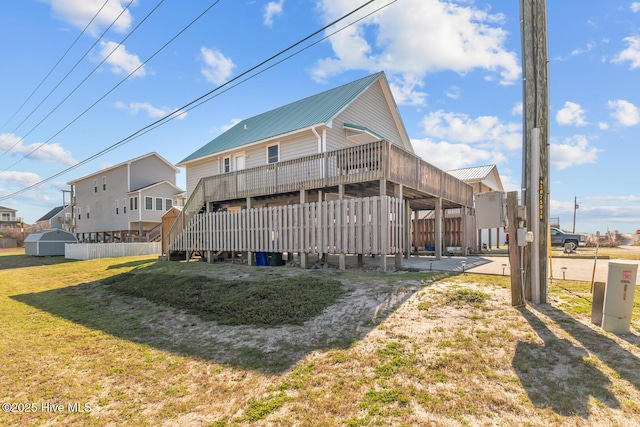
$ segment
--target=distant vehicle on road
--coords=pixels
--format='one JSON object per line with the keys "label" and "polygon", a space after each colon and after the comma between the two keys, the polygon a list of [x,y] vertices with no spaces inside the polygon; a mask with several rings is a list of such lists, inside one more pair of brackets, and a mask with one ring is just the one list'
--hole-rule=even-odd
{"label": "distant vehicle on road", "polygon": [[567,244],[571,244],[570,250],[575,250],[579,246],[586,246],[586,235],[582,234],[566,233],[557,228],[551,227],[551,238],[552,246],[564,246]]}

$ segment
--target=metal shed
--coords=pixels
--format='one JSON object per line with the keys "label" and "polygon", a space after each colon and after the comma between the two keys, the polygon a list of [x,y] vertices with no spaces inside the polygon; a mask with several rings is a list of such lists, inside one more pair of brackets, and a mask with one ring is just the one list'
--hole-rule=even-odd
{"label": "metal shed", "polygon": [[77,239],[72,233],[59,229],[46,229],[30,233],[24,240],[25,252],[27,255],[36,256],[65,256],[65,243],[77,243]]}

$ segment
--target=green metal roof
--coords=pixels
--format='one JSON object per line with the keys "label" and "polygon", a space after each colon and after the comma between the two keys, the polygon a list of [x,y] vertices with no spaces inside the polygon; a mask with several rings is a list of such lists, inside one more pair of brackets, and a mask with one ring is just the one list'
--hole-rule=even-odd
{"label": "green metal roof", "polygon": [[303,99],[247,119],[243,120],[182,160],[178,165],[220,152],[229,150],[316,125],[326,123],[331,120],[373,83],[379,79],[383,72],[379,72],[341,86]]}

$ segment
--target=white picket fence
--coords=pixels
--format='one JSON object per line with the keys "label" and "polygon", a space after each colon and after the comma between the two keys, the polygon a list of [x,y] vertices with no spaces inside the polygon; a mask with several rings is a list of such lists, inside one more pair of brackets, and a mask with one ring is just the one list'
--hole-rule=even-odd
{"label": "white picket fence", "polygon": [[168,251],[235,251],[346,254],[393,254],[403,252],[404,242],[405,205],[402,199],[387,196],[340,200],[223,212],[196,214],[168,247]]}
{"label": "white picket fence", "polygon": [[132,256],[161,254],[162,247],[161,242],[144,242],[140,243],[91,243],[65,244],[65,258],[70,259],[84,260],[93,259],[119,257]]}

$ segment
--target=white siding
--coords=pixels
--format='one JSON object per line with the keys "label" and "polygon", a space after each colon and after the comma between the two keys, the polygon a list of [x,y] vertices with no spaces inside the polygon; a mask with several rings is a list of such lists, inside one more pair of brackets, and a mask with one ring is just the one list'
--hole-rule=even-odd
{"label": "white siding", "polygon": [[218,164],[219,162],[218,158],[214,157],[197,162],[191,163],[186,166],[186,195],[187,199],[190,197],[191,193],[201,178],[216,175],[218,174],[219,168]]}
{"label": "white siding", "polygon": [[294,159],[309,155],[317,154],[318,150],[318,140],[310,130],[302,135],[281,139],[274,139],[267,142],[250,146],[240,147],[239,149],[221,154],[219,157],[213,157],[197,162],[189,163],[186,167],[186,173],[187,199],[201,178],[217,175],[219,170],[218,162],[222,163],[224,158],[229,157],[232,159],[231,165],[233,170],[233,160],[234,156],[240,153],[244,153],[245,157],[245,168],[251,168],[263,166],[267,164],[267,147],[275,144],[279,144],[279,160],[281,161]]}
{"label": "white siding", "polygon": [[402,140],[400,134],[385,98],[379,82],[377,82],[359,97],[344,111],[337,116],[333,121],[333,128],[327,131],[327,150],[331,151],[353,145],[354,144],[346,139],[343,123],[348,123],[366,127],[380,135],[385,139],[395,144],[402,145]]}
{"label": "white siding", "polygon": [[176,183],[176,174],[175,169],[154,155],[151,155],[132,162],[130,172],[130,185],[129,192],[161,181],[167,181],[175,185]]}
{"label": "white siding", "polygon": [[[76,206],[81,207],[81,220],[75,212],[77,233],[122,230],[128,229],[128,218],[120,208],[118,216],[115,212],[115,201],[127,197],[128,186],[127,175],[128,165],[122,166],[100,172],[75,183]],[[88,205],[90,210],[90,216],[88,219],[86,209]],[[103,176],[106,180],[103,188]],[[94,187],[94,178],[98,184]]]}

